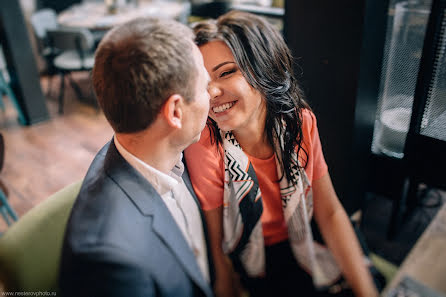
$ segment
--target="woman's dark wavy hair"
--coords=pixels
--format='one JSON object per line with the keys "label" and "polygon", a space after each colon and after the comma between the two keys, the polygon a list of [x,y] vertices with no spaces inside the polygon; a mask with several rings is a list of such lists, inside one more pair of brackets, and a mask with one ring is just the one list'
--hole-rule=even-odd
{"label": "woman's dark wavy hair", "polygon": [[[243,75],[250,85],[259,91],[266,102],[267,111],[265,128],[268,141],[276,151],[274,139],[280,135],[284,135],[284,150],[274,152],[281,155],[282,179],[284,172],[287,179],[295,185],[296,181],[292,177],[292,167],[294,163],[291,157],[293,151],[297,146],[297,155],[302,149],[305,155],[302,167],[305,168],[308,158],[308,154],[302,146],[302,108],[309,108],[304,98],[293,72],[293,59],[290,51],[279,32],[263,18],[249,13],[234,11],[230,11],[217,19],[196,23],[193,27],[196,45],[200,46],[215,40],[224,41],[231,51]],[[208,117],[208,124],[213,141],[219,145],[222,141],[216,122]]]}

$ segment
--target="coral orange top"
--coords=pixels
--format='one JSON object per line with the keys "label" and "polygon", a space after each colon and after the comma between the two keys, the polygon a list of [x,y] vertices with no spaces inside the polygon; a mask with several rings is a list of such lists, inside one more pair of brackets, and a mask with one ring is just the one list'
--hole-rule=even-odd
{"label": "coral orange top", "polygon": [[[205,128],[202,133],[199,141],[186,149],[185,156],[190,177],[195,191],[204,211],[211,210],[219,207],[223,205],[224,182],[229,182],[224,180],[224,156],[222,147],[217,148],[215,144],[211,144],[209,128]],[[267,159],[258,159],[248,155],[248,157],[256,173],[262,195],[263,207],[263,212],[261,218],[265,243],[267,245],[278,243],[288,238],[287,228],[283,214],[276,164],[274,155]],[[310,182],[311,183],[325,175],[328,171],[326,163],[323,155],[315,116],[310,110],[303,110],[303,123],[302,127],[303,137],[302,146],[308,154],[307,165],[305,169]],[[305,154],[301,149],[299,158],[305,160]]]}

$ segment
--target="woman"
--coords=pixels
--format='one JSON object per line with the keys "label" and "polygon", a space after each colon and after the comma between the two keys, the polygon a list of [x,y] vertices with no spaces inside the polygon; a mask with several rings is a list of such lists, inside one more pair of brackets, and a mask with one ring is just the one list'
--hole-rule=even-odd
{"label": "woman", "polygon": [[[200,141],[187,149],[185,155],[193,185],[202,205],[208,226],[212,254],[216,271],[215,292],[218,297],[238,295],[237,280],[233,278],[233,268],[239,273],[242,283],[252,296],[324,296],[326,292],[340,289],[340,270],[357,296],[378,296],[366,267],[356,238],[347,216],[334,191],[322,152],[315,117],[304,100],[293,73],[291,54],[279,33],[262,18],[246,13],[232,11],[222,16],[218,20],[199,23],[195,26],[196,42],[203,56],[205,66],[211,78],[208,89],[211,97],[208,128],[203,131]],[[313,214],[318,226],[331,252],[313,241],[310,223]]]}

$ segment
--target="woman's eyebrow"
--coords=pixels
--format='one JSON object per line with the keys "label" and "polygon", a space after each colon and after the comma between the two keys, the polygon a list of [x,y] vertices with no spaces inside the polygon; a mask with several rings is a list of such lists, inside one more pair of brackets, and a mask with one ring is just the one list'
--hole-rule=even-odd
{"label": "woman's eyebrow", "polygon": [[227,64],[231,63],[235,64],[235,62],[231,61],[226,61],[224,62],[223,62],[217,65],[213,68],[212,67],[212,72],[214,72],[221,67]]}

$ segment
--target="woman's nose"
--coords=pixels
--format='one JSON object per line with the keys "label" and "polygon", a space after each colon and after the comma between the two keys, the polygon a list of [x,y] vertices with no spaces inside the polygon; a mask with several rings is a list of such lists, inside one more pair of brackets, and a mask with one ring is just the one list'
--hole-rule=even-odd
{"label": "woman's nose", "polygon": [[210,82],[208,86],[208,90],[210,97],[211,100],[217,98],[217,97],[222,95],[222,91],[220,87],[214,83],[212,82]]}

